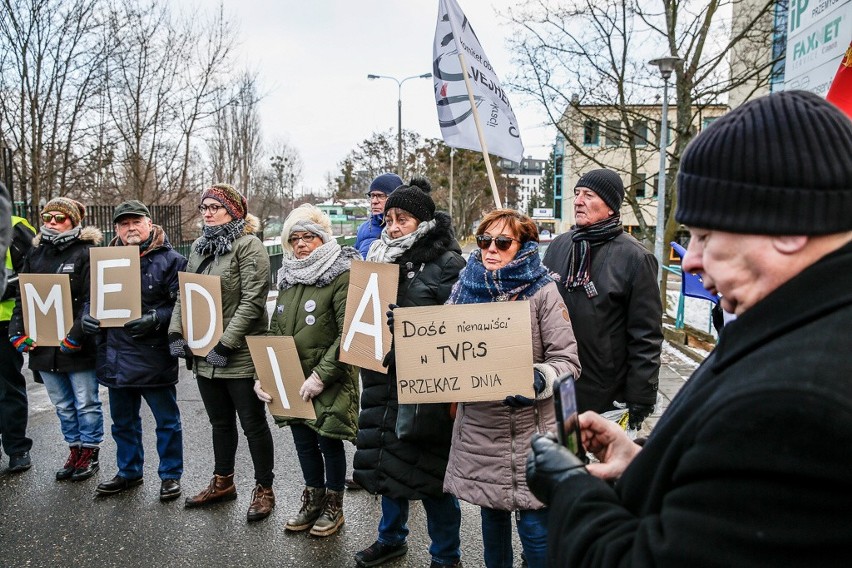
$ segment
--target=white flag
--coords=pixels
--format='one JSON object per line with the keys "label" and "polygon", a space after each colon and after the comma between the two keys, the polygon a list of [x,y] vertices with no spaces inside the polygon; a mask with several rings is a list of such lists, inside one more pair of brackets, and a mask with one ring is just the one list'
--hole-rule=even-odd
{"label": "white flag", "polygon": [[434,40],[433,57],[433,76],[439,123],[444,141],[451,147],[482,151],[479,141],[458,55],[459,49],[463,52],[488,152],[519,163],[523,156],[523,146],[515,117],[507,96],[475,33],[456,0],[439,0],[439,11]]}

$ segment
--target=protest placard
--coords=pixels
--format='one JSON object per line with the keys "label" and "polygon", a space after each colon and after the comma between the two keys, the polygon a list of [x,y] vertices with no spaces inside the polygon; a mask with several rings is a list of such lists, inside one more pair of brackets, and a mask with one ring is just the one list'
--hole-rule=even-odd
{"label": "protest placard", "polygon": [[354,260],[351,267],[345,315],[345,321],[342,335],[339,360],[360,367],[384,373],[388,370],[381,364],[390,349],[392,337],[386,323],[386,314],[389,304],[396,303],[399,274],[399,266],[395,264],[370,262]]}
{"label": "protest placard", "polygon": [[206,356],[218,342],[223,333],[223,324],[221,290],[221,281],[219,276],[204,275],[182,272],[178,273],[181,301],[181,316],[183,335],[194,355],[202,357]]}
{"label": "protest placard", "polygon": [[139,246],[117,246],[115,247],[93,247],[89,249],[90,255],[90,316],[99,320],[101,327],[121,327],[127,322],[141,317],[141,278]]}
{"label": "protest placard", "polygon": [[73,325],[74,319],[69,274],[19,274],[19,282],[25,331],[38,346],[59,346]]}
{"label": "protest placard", "polygon": [[270,413],[274,416],[317,419],[312,401],[304,402],[298,393],[305,380],[293,336],[250,336],[246,338],[256,372],[264,391],[272,396],[272,402],[268,403]]}
{"label": "protest placard", "polygon": [[507,396],[520,394],[534,399],[530,306],[528,300],[496,303],[402,308],[395,309],[394,326],[398,397],[400,403],[467,402],[502,400]]}

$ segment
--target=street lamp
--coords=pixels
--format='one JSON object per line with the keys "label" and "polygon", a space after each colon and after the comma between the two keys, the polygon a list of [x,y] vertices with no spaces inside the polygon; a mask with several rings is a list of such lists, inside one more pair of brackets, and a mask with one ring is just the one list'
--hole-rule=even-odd
{"label": "street lamp", "polygon": [[662,114],[659,140],[660,150],[657,215],[655,234],[655,255],[658,261],[658,268],[657,281],[662,283],[665,228],[666,166],[666,148],[668,144],[668,121],[667,117],[668,111],[668,81],[676,66],[683,59],[673,56],[667,56],[649,61],[649,64],[658,67],[664,81],[664,89],[662,105]]}
{"label": "street lamp", "polygon": [[411,76],[400,80],[395,77],[380,75],[368,74],[367,78],[370,80],[379,79],[383,78],[392,80],[396,82],[398,86],[398,169],[397,173],[401,179],[403,175],[402,162],[402,139],[401,116],[402,103],[401,102],[401,89],[403,83],[410,79],[421,78],[428,78],[432,77],[431,72],[419,75]]}

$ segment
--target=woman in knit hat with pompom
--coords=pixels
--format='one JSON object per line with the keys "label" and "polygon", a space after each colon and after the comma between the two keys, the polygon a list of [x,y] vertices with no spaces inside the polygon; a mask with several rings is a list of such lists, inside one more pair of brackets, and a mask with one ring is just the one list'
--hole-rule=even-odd
{"label": "woman in knit hat with pompom", "polygon": [[[306,401],[312,401],[316,414],[315,420],[275,417],[278,426],[290,425],[305,483],[300,510],[286,522],[285,529],[292,531],[310,530],[310,535],[324,537],[335,533],[344,522],[342,507],[346,466],[346,458],[343,440],[354,442],[356,438],[359,394],[357,368],[337,360],[344,322],[351,261],[362,257],[354,247],[340,247],[334,238],[329,217],[313,205],[305,204],[292,211],[285,221],[282,232],[284,258],[277,280],[279,295],[269,328],[270,335],[293,336],[305,379],[299,395]],[[272,398],[256,380],[255,391],[262,401],[271,402]]]}
{"label": "woman in knit hat with pompom", "polygon": [[169,328],[170,351],[174,357],[187,357],[193,367],[200,393],[212,427],[214,458],[214,475],[206,488],[184,502],[187,508],[201,507],[221,501],[236,499],[237,493],[234,478],[235,460],[238,440],[237,415],[247,439],[256,481],[247,515],[249,523],[268,517],[276,503],[272,487],[274,449],[265,409],[254,393],[254,367],[245,338],[254,335],[265,335],[267,328],[266,302],[269,288],[269,257],[263,244],[255,234],[259,228],[259,219],[247,213],[246,198],[229,184],[215,184],[202,193],[199,207],[204,223],[202,236],[193,243],[186,271],[221,277],[223,336],[206,356],[193,356],[183,335],[180,296],[176,303]]}
{"label": "woman in knit hat with pompom", "polygon": [[[366,369],[361,370],[362,390],[357,449],[353,464],[355,481],[371,493],[382,495],[382,515],[376,542],[354,556],[359,566],[374,566],[406,553],[407,520],[410,500],[421,500],[425,509],[431,544],[429,549],[433,564],[455,566],[460,563],[460,507],[457,499],[443,491],[443,479],[449,453],[452,421],[448,404],[423,405],[428,412],[434,412],[430,430],[420,437],[411,432],[401,440],[396,434],[399,406],[397,398],[395,365],[392,361],[386,374]],[[464,263],[448,214],[435,211],[435,205],[430,195],[431,186],[426,178],[414,178],[409,185],[396,188],[385,203],[385,227],[378,239],[373,242],[366,257],[368,261],[393,263],[399,265],[398,305],[404,307],[440,305],[446,301]],[[407,405],[403,413],[414,406]]]}
{"label": "woman in knit hat with pompom", "polygon": [[70,329],[59,347],[38,346],[24,329],[20,290],[9,326],[10,340],[19,353],[29,352],[29,369],[39,372],[59,418],[61,431],[70,450],[64,466],[56,472],[56,479],[79,481],[89,478],[99,470],[99,447],[103,437],[103,416],[96,374],[96,349],[92,338],[84,334],[81,322],[83,305],[89,302],[90,288],[90,269],[89,248],[99,244],[103,238],[101,231],[94,227],[82,227],[81,223],[85,215],[85,206],[70,198],[60,197],[47,202],[41,214],[43,224],[25,261],[21,273],[54,274],[69,275],[74,319]]}

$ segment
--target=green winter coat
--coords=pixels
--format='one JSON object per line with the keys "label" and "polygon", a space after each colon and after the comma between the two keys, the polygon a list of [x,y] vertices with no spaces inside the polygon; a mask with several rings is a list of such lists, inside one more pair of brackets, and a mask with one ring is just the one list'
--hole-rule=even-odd
{"label": "green winter coat", "polygon": [[[246,234],[234,241],[230,252],[215,259],[201,273],[221,277],[223,324],[223,335],[220,340],[223,345],[236,350],[228,357],[228,366],[216,368],[209,364],[204,357],[195,356],[193,368],[196,376],[207,378],[252,378],[256,372],[244,337],[267,334],[267,319],[266,304],[269,290],[270,272],[269,256],[262,242],[253,234],[257,227],[256,219],[250,215],[246,218]],[[183,334],[181,315],[181,299],[179,294],[168,331]],[[205,257],[196,252],[194,242],[185,272],[195,273]]]}
{"label": "green winter coat", "polygon": [[[357,368],[339,361],[339,348],[344,322],[349,276],[348,265],[346,271],[339,274],[324,286],[297,284],[280,291],[276,307],[271,318],[269,335],[293,336],[302,367],[302,373],[306,379],[315,371],[325,385],[323,392],[313,399],[314,408],[317,416],[316,421],[286,417],[274,417],[279,426],[302,422],[325,437],[352,441],[356,440],[359,403],[358,374]],[[344,247],[339,260],[350,264],[352,258],[360,259],[360,255],[350,247]]]}

